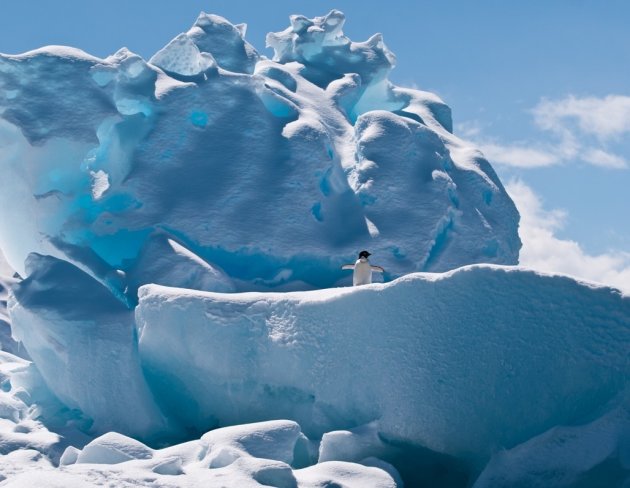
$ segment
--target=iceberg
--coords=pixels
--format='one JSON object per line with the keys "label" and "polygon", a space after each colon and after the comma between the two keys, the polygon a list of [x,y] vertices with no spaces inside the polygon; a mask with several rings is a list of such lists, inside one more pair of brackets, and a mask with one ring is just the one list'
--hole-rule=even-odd
{"label": "iceberg", "polygon": [[73,48],[47,47],[19,55],[0,55],[0,166],[5,176],[0,182],[0,245],[12,267],[26,277],[25,261],[31,252],[71,262],[110,288],[122,300],[134,305],[138,286],[153,282],[185,287],[138,263],[166,237],[230,280],[219,279],[215,291],[324,288],[344,281],[339,266],[355,256],[358,249],[368,247],[393,278],[412,271],[443,271],[471,263],[515,264],[519,258],[518,213],[490,165],[483,156],[451,133],[450,109],[433,94],[393,86],[386,78],[395,61],[379,34],[364,43],[354,43],[342,34],[343,14],[337,11],[313,20],[293,16],[288,30],[267,37],[275,52],[273,60],[261,56],[243,38],[246,29],[214,15],[202,14],[191,30],[178,36],[147,62],[124,48],[103,60]]}
{"label": "iceberg", "polygon": [[[50,46],[19,55],[0,55],[0,336],[0,474],[3,486],[125,486],[440,487],[549,486],[585,488],[597,480],[621,486],[629,483],[630,297],[612,288],[519,268],[518,212],[489,163],[479,151],[453,134],[450,108],[435,94],[395,86],[387,79],[397,60],[379,33],[360,43],[343,35],[344,15],[335,9],[323,17],[291,16],[289,28],[266,36],[274,56],[263,56],[245,39],[246,27],[203,12],[189,31],[178,35],[148,61],[124,48],[103,60],[71,47]],[[352,287],[340,267],[367,247],[385,271],[383,283]]]}

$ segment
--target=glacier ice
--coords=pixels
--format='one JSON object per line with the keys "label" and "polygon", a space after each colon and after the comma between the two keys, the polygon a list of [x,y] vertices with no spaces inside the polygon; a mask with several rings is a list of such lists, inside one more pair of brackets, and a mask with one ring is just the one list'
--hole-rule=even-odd
{"label": "glacier ice", "polygon": [[7,276],[10,272],[2,254],[0,249],[0,350],[13,352],[11,349],[12,342],[10,338],[11,334],[8,314],[7,309],[8,288],[9,286],[7,282],[9,277]]}
{"label": "glacier ice", "polygon": [[92,427],[97,431],[118,430],[143,438],[150,438],[156,433],[165,432],[168,427],[147,386],[141,369],[135,336],[133,314],[97,281],[68,263],[54,258],[32,254],[28,261],[29,277],[14,286],[10,310],[14,338],[24,344],[53,393],[67,406],[78,410],[96,423]]}
{"label": "glacier ice", "polygon": [[[0,248],[8,264],[0,260],[0,324],[18,343],[3,334],[0,356],[0,472],[4,486],[199,485],[322,487],[466,486],[544,486],[547,479],[576,488],[596,478],[628,484],[628,410],[630,298],[613,289],[499,265],[517,264],[519,247],[517,210],[482,153],[453,135],[451,109],[435,94],[394,86],[387,78],[396,61],[379,34],[358,43],[343,35],[344,15],[335,9],[323,17],[291,16],[289,28],[267,35],[274,58],[267,59],[245,40],[246,27],[203,12],[189,31],[178,35],[148,61],[124,48],[103,60],[69,47],[51,46],[19,55],[0,55]],[[350,281],[339,268],[366,247],[387,270],[386,283],[352,288],[330,288]]]}

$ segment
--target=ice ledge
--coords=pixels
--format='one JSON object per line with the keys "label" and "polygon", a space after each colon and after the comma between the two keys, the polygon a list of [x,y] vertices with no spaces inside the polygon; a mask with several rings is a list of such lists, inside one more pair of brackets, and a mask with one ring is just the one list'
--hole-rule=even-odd
{"label": "ice ledge", "polygon": [[630,339],[630,298],[617,290],[577,281],[569,277],[545,275],[526,269],[476,265],[441,274],[414,273],[387,284],[303,292],[218,294],[148,285],[141,288],[136,315],[141,361],[151,388],[167,413],[185,428],[203,430],[212,425],[227,425],[273,418],[288,418],[299,422],[309,437],[377,420],[379,435],[391,441],[420,445],[442,453],[483,463],[500,447],[510,448],[558,424],[570,425],[595,413],[629,386],[630,370],[626,349]]}
{"label": "ice ledge", "polygon": [[282,297],[285,299],[303,301],[320,301],[370,289],[379,291],[394,287],[401,283],[417,281],[430,282],[437,282],[448,279],[463,273],[496,273],[533,275],[542,278],[555,278],[565,281],[569,281],[581,286],[595,290],[605,290],[612,294],[617,294],[626,298],[630,298],[627,293],[612,286],[565,274],[541,271],[521,266],[509,266],[490,264],[471,264],[440,273],[422,272],[409,273],[390,282],[384,283],[375,283],[358,287],[340,287],[303,291],[281,292],[262,292],[224,293],[211,292],[150,284],[144,285],[137,290],[139,299],[150,296],[179,297],[185,295],[220,299],[224,297],[229,297],[230,301],[243,301],[268,298],[273,299]]}

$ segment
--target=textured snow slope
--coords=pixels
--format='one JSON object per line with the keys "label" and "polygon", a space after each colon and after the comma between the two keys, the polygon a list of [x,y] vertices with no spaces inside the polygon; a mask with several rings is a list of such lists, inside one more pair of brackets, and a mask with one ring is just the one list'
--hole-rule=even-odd
{"label": "textured snow slope", "polygon": [[626,395],[623,402],[601,417],[583,425],[566,427],[558,426],[510,450],[501,451],[496,454],[475,483],[473,488],[546,488],[552,486],[556,488],[582,487],[589,488],[627,487],[630,480],[630,403]]}
{"label": "textured snow slope", "polygon": [[[16,56],[0,55],[0,220],[0,245],[13,268],[24,275],[28,253],[50,254],[78,265],[133,304],[138,284],[153,282],[221,291],[230,286],[242,290],[278,288],[305,289],[332,285],[347,276],[338,267],[367,247],[392,278],[411,271],[445,270],[476,262],[515,264],[519,256],[518,213],[489,164],[480,153],[451,134],[450,109],[434,94],[391,86],[386,78],[395,61],[378,34],[362,44],[353,42],[342,34],[343,14],[335,11],[316,20],[293,16],[289,30],[268,36],[277,53],[272,61],[261,56],[243,38],[245,29],[217,16],[202,14],[190,31],[177,37],[148,62],[124,49],[102,60],[74,48],[48,47]],[[172,277],[138,265],[165,237],[195,256],[200,268],[228,275],[230,280],[172,283]]]}

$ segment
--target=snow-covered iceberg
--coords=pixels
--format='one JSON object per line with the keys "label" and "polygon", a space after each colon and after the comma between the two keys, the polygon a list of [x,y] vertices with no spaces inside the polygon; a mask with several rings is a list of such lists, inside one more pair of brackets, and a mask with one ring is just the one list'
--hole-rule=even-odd
{"label": "snow-covered iceberg", "polygon": [[395,59],[378,35],[363,43],[354,43],[342,34],[343,15],[337,10],[322,18],[292,17],[288,30],[267,37],[276,54],[272,60],[260,55],[243,38],[245,29],[217,16],[202,14],[191,30],[178,36],[148,62],[124,49],[102,60],[74,48],[48,47],[16,56],[0,55],[0,203],[0,244],[11,266],[24,276],[26,257],[33,252],[72,262],[133,303],[138,284],[160,281],[161,276],[137,265],[154,239],[171,238],[218,272],[225,271],[238,290],[278,288],[303,289],[333,285],[345,276],[338,267],[368,247],[393,278],[411,271],[441,271],[472,263],[515,264],[519,256],[518,213],[490,165],[480,153],[451,134],[450,109],[434,94],[392,86],[386,79]]}
{"label": "snow-covered iceberg", "polygon": [[[0,472],[6,486],[140,484],[261,486],[403,486],[471,486],[543,486],[553,473],[559,486],[584,487],[584,481],[601,475],[615,483],[629,482],[628,429],[630,298],[613,289],[504,266],[518,263],[518,213],[483,154],[453,135],[450,109],[434,94],[393,86],[387,78],[396,61],[379,34],[357,43],[343,35],[344,15],[334,10],[322,18],[291,17],[289,28],[266,37],[275,54],[269,60],[245,40],[246,27],[206,13],[147,61],[125,49],[103,60],[73,48],[48,47],[20,55],[0,55],[0,248],[9,265],[0,264],[0,326],[9,322],[20,347],[2,336],[3,347],[33,361],[2,352],[0,358]],[[332,287],[350,282],[339,267],[366,247],[386,270],[385,283],[353,288]]]}

